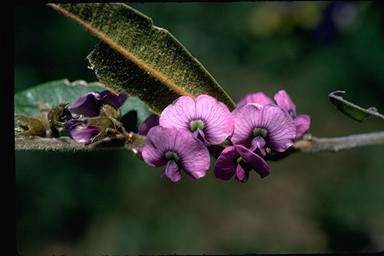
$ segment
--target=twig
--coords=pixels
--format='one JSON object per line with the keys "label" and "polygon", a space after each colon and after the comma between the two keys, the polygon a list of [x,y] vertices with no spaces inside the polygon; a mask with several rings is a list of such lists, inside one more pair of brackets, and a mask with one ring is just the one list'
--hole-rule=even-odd
{"label": "twig", "polygon": [[[138,149],[142,147],[144,141],[144,137],[136,134],[131,133],[125,141],[117,139],[113,139],[109,138],[91,145],[85,145],[77,143],[69,137],[52,138],[48,138],[25,136],[15,137],[15,149],[23,151],[51,151],[64,152],[73,151],[71,152],[119,149],[124,148],[132,151],[136,154]],[[320,138],[309,135],[305,136],[302,140],[297,141],[289,151],[285,154],[277,154],[275,159],[273,156],[270,160],[277,160],[290,154],[297,151],[306,152],[317,152],[326,151],[337,152],[341,150],[354,148],[369,145],[380,144],[384,144],[384,131],[382,132],[378,132],[363,134],[352,135],[343,137],[329,138]]]}
{"label": "twig", "polygon": [[354,148],[369,145],[380,144],[384,144],[384,132],[373,132],[375,133],[370,133],[353,135],[341,137],[329,138],[319,138],[312,136],[308,136],[301,140],[296,142],[293,146],[293,148],[299,151],[306,152],[313,152],[328,151],[337,152],[341,150]]}

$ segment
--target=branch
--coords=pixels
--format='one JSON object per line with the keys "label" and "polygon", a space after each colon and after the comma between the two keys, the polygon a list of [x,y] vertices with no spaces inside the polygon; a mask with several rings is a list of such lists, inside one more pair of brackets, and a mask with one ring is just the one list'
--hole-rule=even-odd
{"label": "branch", "polygon": [[76,142],[69,137],[51,138],[46,138],[35,136],[21,136],[15,137],[15,150],[26,151],[45,151],[68,152],[81,152],[101,150],[107,150],[120,149],[124,148],[129,150],[136,154],[142,146],[144,141],[144,137],[136,134],[130,133],[126,133],[125,139],[117,138],[112,138],[110,137],[90,145],[86,145]]}
{"label": "branch", "polygon": [[[70,151],[74,152],[119,149],[124,148],[132,151],[136,154],[139,148],[143,147],[144,137],[133,133],[129,133],[125,140],[113,138],[108,138],[90,145],[86,145],[77,143],[69,137],[51,138],[45,138],[34,136],[25,136],[15,137],[15,150],[34,151],[49,151],[66,152]],[[320,138],[309,135],[305,136],[303,139],[296,142],[291,149],[281,154],[277,154],[276,157],[272,156],[269,160],[277,160],[290,154],[297,151],[306,152],[317,152],[326,151],[337,152],[344,149],[349,149],[369,145],[380,144],[384,144],[384,131],[382,132],[378,132],[363,134],[352,135],[343,137],[329,138]]]}
{"label": "branch", "polygon": [[361,134],[353,135],[341,137],[329,138],[320,138],[309,135],[302,140],[296,142],[293,146],[294,149],[304,152],[315,152],[326,151],[337,152],[341,150],[364,146],[369,145],[380,144],[384,144],[384,131],[380,132]]}

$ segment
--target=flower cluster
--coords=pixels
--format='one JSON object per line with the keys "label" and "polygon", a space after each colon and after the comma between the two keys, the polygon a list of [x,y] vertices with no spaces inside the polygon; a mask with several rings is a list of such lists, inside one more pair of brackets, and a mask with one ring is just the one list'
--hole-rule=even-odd
{"label": "flower cluster", "polygon": [[139,134],[146,135],[141,154],[144,161],[151,166],[165,166],[163,174],[173,182],[181,180],[181,169],[196,180],[205,176],[210,165],[209,146],[218,145],[222,147],[221,154],[217,159],[214,171],[216,178],[227,180],[235,176],[235,181],[246,182],[251,170],[255,170],[262,178],[270,174],[269,166],[265,160],[266,155],[272,152],[283,152],[293,145],[294,139],[301,136],[309,129],[310,119],[308,115],[296,115],[296,107],[286,92],[282,90],[275,94],[274,98],[275,102],[262,92],[248,95],[238,103],[236,109],[231,112],[225,105],[209,95],[200,95],[194,99],[187,96],[181,96],[163,110],[160,116],[152,115],[139,126]]}

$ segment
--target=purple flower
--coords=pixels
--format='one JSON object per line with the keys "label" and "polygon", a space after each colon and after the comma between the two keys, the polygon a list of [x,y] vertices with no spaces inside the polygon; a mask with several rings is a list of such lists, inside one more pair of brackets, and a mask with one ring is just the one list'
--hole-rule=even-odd
{"label": "purple flower", "polygon": [[247,181],[250,170],[254,169],[262,178],[270,174],[269,167],[267,163],[258,155],[241,145],[233,145],[225,148],[217,160],[214,172],[216,177],[221,179],[228,180],[235,175],[235,179],[240,182],[245,182]]}
{"label": "purple flower", "polygon": [[[310,116],[305,114],[297,115],[296,112],[296,107],[295,105],[285,90],[279,90],[274,96],[275,101],[278,106],[286,111],[291,115],[294,120],[296,128],[296,138],[300,137],[309,129],[311,121]],[[269,104],[273,104],[273,100],[261,92],[257,92],[259,93],[248,94],[237,103],[237,109],[249,103],[254,103],[259,104],[263,106]]]}
{"label": "purple flower", "polygon": [[147,134],[152,127],[159,125],[159,116],[155,114],[152,114],[144,120],[140,125],[138,129],[138,134],[141,135],[147,135]]}
{"label": "purple flower", "polygon": [[254,153],[257,149],[261,155],[265,156],[267,147],[275,151],[283,152],[293,144],[293,141],[296,135],[296,129],[293,120],[286,111],[283,110],[279,107],[273,104],[263,106],[258,104],[248,103],[248,104],[234,111],[235,125],[233,136],[231,138],[232,144],[241,144],[248,148]]}
{"label": "purple flower", "polygon": [[64,125],[66,129],[70,134],[70,136],[78,143],[90,144],[92,138],[97,135],[100,131],[98,128],[90,126],[85,125],[81,120],[76,119],[72,119],[68,121],[67,120]]}
{"label": "purple flower", "polygon": [[103,104],[108,104],[112,106],[117,109],[123,105],[128,96],[128,94],[124,91],[117,95],[107,90],[99,92],[93,92],[87,93],[77,98],[73,104],[68,109],[73,113],[90,117],[98,116],[100,113],[100,109]]}
{"label": "purple flower", "polygon": [[220,144],[233,133],[233,128],[234,120],[232,115],[225,104],[218,101],[214,98],[208,95],[201,95],[194,99],[188,96],[181,96],[163,110],[160,116],[160,125],[164,127],[173,127],[193,133],[194,137],[202,140],[207,144]]}
{"label": "purple flower", "polygon": [[165,165],[163,175],[165,175],[173,182],[178,182],[181,178],[181,169],[182,169],[196,180],[206,175],[210,162],[209,152],[205,145],[200,141],[195,139],[192,134],[184,130],[173,128],[168,128],[160,126],[156,126],[150,129],[145,139],[142,151],[142,156],[145,162],[150,165],[159,167]]}

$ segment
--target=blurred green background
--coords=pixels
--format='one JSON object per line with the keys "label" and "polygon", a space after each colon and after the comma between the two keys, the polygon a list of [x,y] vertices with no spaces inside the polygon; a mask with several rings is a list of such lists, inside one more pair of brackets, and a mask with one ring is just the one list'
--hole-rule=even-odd
{"label": "blurred green background", "polygon": [[[66,255],[185,254],[203,254],[290,253],[349,251],[375,251],[384,249],[384,146],[372,146],[336,153],[294,154],[280,161],[270,163],[273,174],[262,180],[254,172],[246,184],[215,179],[211,169],[205,178],[195,181],[186,175],[177,185],[160,178],[161,169],[149,167],[130,153],[121,151],[107,151],[86,153],[16,152],[16,191],[17,249],[22,255]],[[347,90],[346,98],[364,107],[375,106],[384,113],[384,9],[382,4],[369,2],[255,2],[251,3],[135,3],[131,5],[152,18],[155,24],[169,30],[210,72],[235,101],[250,92],[263,91],[271,96],[280,89],[286,89],[297,105],[298,113],[309,113],[312,118],[311,133],[317,136],[337,136],[383,130],[383,121],[372,118],[360,124],[339,113],[327,98],[329,92],[340,89]],[[88,67],[86,57],[98,40],[79,25],[46,6],[21,4],[15,7],[15,92],[49,81],[60,79],[95,81],[96,77]]]}

